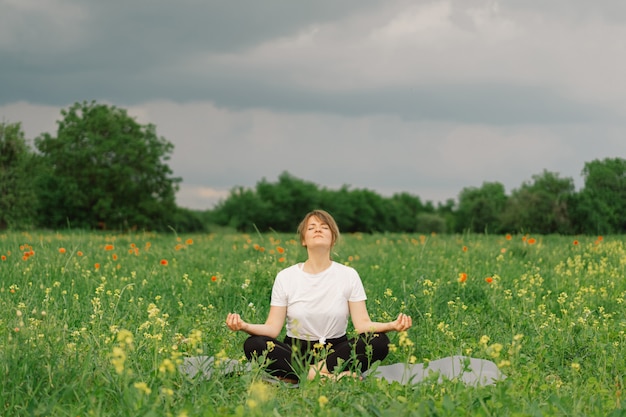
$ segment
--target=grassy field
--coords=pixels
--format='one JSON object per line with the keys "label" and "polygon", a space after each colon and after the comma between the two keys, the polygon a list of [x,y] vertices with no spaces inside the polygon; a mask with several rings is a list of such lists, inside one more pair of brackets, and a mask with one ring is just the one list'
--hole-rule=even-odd
{"label": "grassy field", "polygon": [[13,232],[0,234],[0,416],[118,416],[309,415],[448,416],[591,416],[626,415],[622,393],[626,364],[626,248],[621,237],[495,236],[346,235],[335,249],[334,259],[358,269],[368,294],[368,309],[375,320],[389,320],[402,310],[413,317],[414,326],[404,335],[391,333],[392,351],[384,363],[427,361],[458,354],[493,360],[508,377],[494,386],[469,387],[458,381],[428,381],[415,385],[390,384],[376,379],[302,382],[297,390],[261,382],[259,370],[205,381],[190,380],[176,370],[183,356],[205,355],[242,359],[241,347],[246,334],[230,332],[223,323],[228,312],[238,312],[249,322],[265,321],[273,278],[280,269],[304,259],[306,254],[291,234],[244,235],[231,233],[198,235]]}

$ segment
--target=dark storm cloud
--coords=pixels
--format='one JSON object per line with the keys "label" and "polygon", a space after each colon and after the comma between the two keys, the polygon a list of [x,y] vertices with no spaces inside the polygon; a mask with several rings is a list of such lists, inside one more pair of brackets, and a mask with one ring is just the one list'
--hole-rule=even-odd
{"label": "dark storm cloud", "polygon": [[47,14],[45,4],[35,8],[6,5],[0,23],[5,24],[6,38],[0,45],[0,82],[4,87],[0,99],[0,104],[23,100],[54,105],[94,98],[105,99],[133,104],[156,97],[163,98],[172,90],[187,91],[183,74],[178,65],[194,55],[227,51],[233,53],[277,37],[288,36],[308,25],[340,19],[356,7],[368,7],[371,1],[336,1],[296,2],[286,0],[252,1],[213,1],[209,2],[140,0],[130,2],[124,1],[90,2],[79,3],[73,16],[56,16]]}
{"label": "dark storm cloud", "polygon": [[624,41],[626,37],[626,2],[615,0],[592,2],[580,0],[363,0],[299,2],[287,1],[151,1],[0,0],[0,120],[21,121],[28,138],[54,130],[62,108],[83,100],[96,100],[126,108],[143,123],[155,123],[159,133],[176,145],[170,166],[183,180],[179,204],[199,208],[213,203],[235,185],[252,186],[263,177],[272,182],[283,171],[324,186],[370,188],[386,194],[405,191],[430,200],[453,199],[464,186],[479,186],[485,181],[503,181],[508,191],[546,169],[577,179],[585,162],[604,157],[626,157],[624,119],[626,104]]}

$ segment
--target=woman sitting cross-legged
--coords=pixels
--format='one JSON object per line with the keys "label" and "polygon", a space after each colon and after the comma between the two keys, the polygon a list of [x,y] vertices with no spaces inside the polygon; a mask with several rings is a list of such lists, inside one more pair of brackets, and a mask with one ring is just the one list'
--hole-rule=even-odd
{"label": "woman sitting cross-legged", "polygon": [[[322,376],[340,376],[365,371],[373,362],[384,359],[388,353],[389,339],[385,333],[392,331],[405,331],[412,326],[412,317],[400,313],[395,321],[387,322],[375,322],[370,319],[365,303],[366,295],[360,277],[355,269],[332,261],[331,251],[339,236],[337,224],[330,214],[322,210],[316,210],[307,214],[298,227],[301,243],[307,250],[308,257],[305,262],[296,264],[281,271],[277,274],[272,290],[269,314],[264,324],[247,323],[236,313],[227,314],[226,324],[232,331],[243,331],[251,335],[244,343],[245,356],[250,360],[264,357],[267,364],[267,372],[279,378],[297,382],[303,373],[302,364],[308,379],[313,379],[318,373]],[[346,337],[349,316],[359,336],[352,338]],[[283,342],[277,339],[286,321],[287,334]]]}

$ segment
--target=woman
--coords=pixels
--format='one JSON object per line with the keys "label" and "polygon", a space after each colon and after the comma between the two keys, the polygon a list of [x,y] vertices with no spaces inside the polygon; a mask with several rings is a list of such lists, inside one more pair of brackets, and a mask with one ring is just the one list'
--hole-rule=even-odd
{"label": "woman", "polygon": [[[339,236],[337,224],[330,214],[322,210],[314,210],[306,215],[298,227],[301,243],[307,249],[308,259],[285,269],[277,274],[272,291],[269,314],[264,324],[248,324],[236,313],[227,314],[226,324],[233,331],[244,331],[251,336],[244,342],[244,351],[249,360],[265,356],[269,373],[279,378],[296,382],[303,371],[300,366],[306,366],[307,379],[313,379],[318,373],[322,376],[345,375],[354,370],[364,371],[375,361],[384,359],[388,353],[389,340],[385,333],[391,331],[405,331],[413,325],[411,317],[400,313],[395,321],[387,322],[375,322],[371,320],[366,308],[366,295],[359,275],[353,268],[331,261],[331,251]],[[348,339],[346,335],[349,315],[359,337]],[[277,340],[286,319],[287,334],[284,341]]]}

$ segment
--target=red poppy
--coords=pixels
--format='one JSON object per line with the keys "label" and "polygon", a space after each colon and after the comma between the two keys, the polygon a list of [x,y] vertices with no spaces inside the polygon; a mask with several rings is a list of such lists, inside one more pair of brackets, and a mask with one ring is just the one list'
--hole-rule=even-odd
{"label": "red poppy", "polygon": [[160,264],[166,266],[168,265],[168,261],[166,259],[162,259],[160,262]]}
{"label": "red poppy", "polygon": [[58,249],[59,253],[62,254],[66,253],[66,249],[62,247]]}
{"label": "red poppy", "polygon": [[459,277],[458,281],[461,283],[465,282],[467,279],[467,273],[463,272],[461,273],[459,273]]}
{"label": "red poppy", "polygon": [[484,279],[486,280],[485,281],[490,284],[493,282],[493,278],[492,277],[488,277]]}

